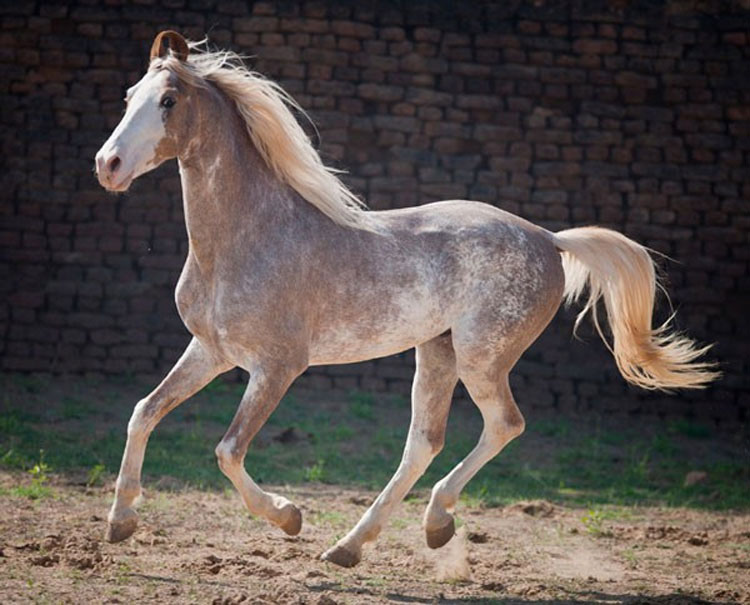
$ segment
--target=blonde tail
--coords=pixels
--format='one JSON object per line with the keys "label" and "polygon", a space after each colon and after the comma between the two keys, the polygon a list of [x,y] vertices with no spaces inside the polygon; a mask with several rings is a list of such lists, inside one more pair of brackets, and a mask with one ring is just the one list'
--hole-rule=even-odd
{"label": "blonde tail", "polygon": [[[645,248],[617,232],[597,227],[586,227],[567,230],[554,234],[554,242],[561,251],[565,278],[564,301],[569,303],[579,299],[588,284],[589,294],[585,306],[576,319],[575,329],[590,310],[596,329],[615,358],[619,371],[627,381],[647,389],[702,388],[720,376],[713,363],[697,361],[710,347],[698,347],[689,338],[670,332],[671,317],[659,327],[652,329],[652,318],[657,280],[653,261]],[[605,336],[597,318],[596,305],[600,298],[604,299],[613,340],[611,345]]]}

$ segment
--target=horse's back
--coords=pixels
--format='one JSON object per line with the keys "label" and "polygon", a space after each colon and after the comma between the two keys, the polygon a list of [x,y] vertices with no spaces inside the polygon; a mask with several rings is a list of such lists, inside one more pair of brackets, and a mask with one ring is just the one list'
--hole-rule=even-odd
{"label": "horse's back", "polygon": [[484,203],[460,200],[450,200],[406,209],[378,212],[378,221],[390,237],[401,242],[401,251],[415,255],[426,269],[437,270],[438,277],[448,278],[454,285],[470,287],[476,280],[486,284],[524,280],[527,284],[529,296],[536,289],[558,286],[562,276],[561,260],[550,232],[520,217]]}

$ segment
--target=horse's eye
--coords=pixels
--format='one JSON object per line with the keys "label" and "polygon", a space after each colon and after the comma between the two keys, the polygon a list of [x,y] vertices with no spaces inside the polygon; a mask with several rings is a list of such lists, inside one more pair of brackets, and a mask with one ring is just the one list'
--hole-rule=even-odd
{"label": "horse's eye", "polygon": [[169,96],[165,96],[161,101],[160,105],[164,108],[168,109],[174,106],[175,105],[175,101],[173,97]]}

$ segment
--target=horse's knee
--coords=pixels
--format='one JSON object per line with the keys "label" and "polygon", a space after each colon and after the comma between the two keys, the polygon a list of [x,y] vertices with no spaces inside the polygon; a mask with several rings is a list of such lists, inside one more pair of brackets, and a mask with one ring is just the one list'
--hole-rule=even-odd
{"label": "horse's knee", "polygon": [[148,431],[150,422],[149,422],[153,415],[153,405],[147,397],[139,401],[134,408],[127,427],[128,436],[136,436]]}
{"label": "horse's knee", "polygon": [[242,455],[237,449],[235,440],[233,438],[227,440],[223,439],[215,448],[215,453],[218,465],[224,474],[228,474],[242,462]]}
{"label": "horse's knee", "polygon": [[142,399],[135,405],[128,424],[128,435],[138,436],[144,434],[148,435],[156,426],[167,411],[174,407],[176,400],[170,397],[166,397],[153,393]]}

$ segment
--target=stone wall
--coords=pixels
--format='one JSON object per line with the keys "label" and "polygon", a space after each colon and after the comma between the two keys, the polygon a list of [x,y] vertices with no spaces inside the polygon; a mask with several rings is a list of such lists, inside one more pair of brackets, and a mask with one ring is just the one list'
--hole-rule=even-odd
{"label": "stone wall", "polygon": [[[750,75],[749,12],[728,8],[717,14],[693,13],[677,4],[621,2],[611,10],[606,2],[571,3],[331,2],[301,4],[215,0],[31,2],[19,0],[0,7],[0,134],[3,164],[0,239],[2,369],[121,373],[162,372],[174,361],[189,338],[177,317],[172,292],[187,249],[175,162],[139,180],[126,195],[107,195],[92,174],[93,155],[122,115],[124,89],[141,77],[154,33],[167,27],[252,56],[252,66],[283,84],[312,115],[320,130],[319,149],[328,162],[349,171],[345,179],[374,209],[403,207],[443,198],[469,198],[487,201],[552,229],[595,223],[619,230],[675,260],[660,262],[678,314],[677,325],[704,342],[713,342],[726,376],[709,390],[670,397],[640,393],[623,385],[609,356],[590,328],[582,328],[585,345],[572,339],[572,313],[564,310],[519,364],[512,381],[522,407],[555,407],[563,411],[689,416],[705,421],[744,422],[749,414],[750,204]],[[316,388],[359,389],[408,393],[413,358],[405,354],[364,364],[310,370],[300,381]],[[656,315],[664,320],[669,309],[662,303]]]}

